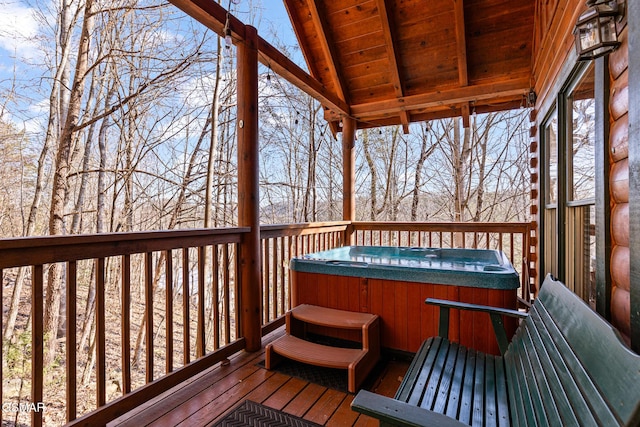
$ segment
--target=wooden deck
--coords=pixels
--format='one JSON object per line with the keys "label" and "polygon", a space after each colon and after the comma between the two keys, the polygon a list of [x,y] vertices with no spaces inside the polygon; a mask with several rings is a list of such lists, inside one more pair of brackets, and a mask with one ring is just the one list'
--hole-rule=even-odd
{"label": "wooden deck", "polygon": [[[152,400],[145,405],[115,420],[108,425],[140,426],[144,425],[165,426],[207,426],[213,424],[238,404],[248,399],[262,404],[326,426],[378,426],[377,420],[354,412],[349,408],[354,395],[321,386],[260,367],[258,363],[264,360],[264,350],[254,353],[242,352],[231,358],[229,365],[223,367],[219,364]],[[366,381],[371,385],[368,389],[382,395],[393,396],[407,370],[409,362],[404,360],[390,360],[377,376]],[[284,327],[263,338],[263,346],[284,333]]]}

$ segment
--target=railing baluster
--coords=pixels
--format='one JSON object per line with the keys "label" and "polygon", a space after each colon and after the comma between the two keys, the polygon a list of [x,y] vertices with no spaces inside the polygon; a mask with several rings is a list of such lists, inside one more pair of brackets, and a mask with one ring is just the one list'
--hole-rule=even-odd
{"label": "railing baluster", "polygon": [[[2,397],[4,388],[3,387],[3,382],[4,378],[3,374],[4,358],[4,353],[2,350],[0,353],[0,401],[3,401]],[[3,313],[0,313],[0,334],[2,334],[0,340],[0,345],[4,350],[4,330]],[[4,297],[3,293],[4,283],[4,276],[3,269],[0,268],[0,301],[4,301],[3,297]]]}
{"label": "railing baluster", "polygon": [[288,269],[284,266],[288,264],[289,254],[291,253],[289,243],[289,236],[284,236],[282,239],[282,265],[280,266],[282,274],[280,282],[278,288],[278,295],[280,296],[278,299],[278,317],[283,315],[285,311],[285,304],[284,300],[285,296],[285,292],[284,290],[287,284],[288,280]]}
{"label": "railing baluster", "polygon": [[[44,328],[43,322],[44,310],[44,288],[43,265],[34,265],[32,269],[32,364],[31,375],[32,379],[31,392],[31,402],[36,403],[43,402],[43,377],[44,373],[43,360],[43,340],[44,336],[43,332]],[[31,424],[35,427],[41,427],[43,419],[41,411],[32,411],[31,418]]]}
{"label": "railing baluster", "polygon": [[515,265],[513,261],[514,261],[514,234],[512,233],[510,233],[510,259],[512,263],[513,264]]}
{"label": "railing baluster", "polygon": [[214,351],[220,347],[220,332],[219,328],[220,322],[219,297],[219,256],[218,245],[213,245],[212,250],[213,275],[212,280],[213,293],[212,297],[213,323],[214,321],[213,329],[214,333],[213,340],[213,345]]}
{"label": "railing baluster", "polygon": [[122,286],[121,290],[122,312],[121,328],[122,352],[122,366],[123,394],[127,394],[131,392],[131,367],[130,363],[131,359],[130,336],[130,320],[131,322],[130,312],[131,303],[130,288],[131,282],[130,277],[131,273],[130,271],[131,265],[130,254],[122,255]]}
{"label": "railing baluster", "polygon": [[154,378],[154,348],[153,337],[154,327],[153,316],[154,312],[153,301],[153,252],[146,252],[144,265],[145,271],[144,277],[145,287],[145,306],[146,320],[145,335],[146,365],[146,383],[152,382]]}
{"label": "railing baluster", "polygon": [[165,324],[166,328],[165,353],[165,370],[167,374],[173,371],[173,309],[173,254],[171,249],[165,251]]}
{"label": "railing baluster", "polygon": [[183,364],[186,365],[190,363],[190,288],[189,265],[189,248],[185,247],[182,251],[182,272],[183,318]]}
{"label": "railing baluster", "polygon": [[270,265],[269,261],[270,257],[270,250],[269,239],[265,239],[262,243],[263,249],[263,292],[263,324],[268,323],[269,319],[270,306],[269,302],[270,282]]}
{"label": "railing baluster", "polygon": [[[223,245],[223,264],[224,286],[224,302],[223,309],[225,324],[225,345],[230,343],[230,330],[231,332],[230,323],[230,309],[229,311],[230,303],[230,293],[229,268],[229,254],[228,245]],[[234,282],[237,282],[237,269],[234,275]]]}
{"label": "railing baluster", "polygon": [[271,295],[271,307],[273,311],[273,316],[268,316],[268,321],[274,320],[278,317],[277,308],[277,300],[278,278],[278,241],[275,237],[272,239],[273,247],[273,256],[272,265],[273,263],[272,273],[273,277],[271,289],[272,294]]}
{"label": "railing baluster", "polygon": [[105,291],[105,258],[97,258],[96,262],[95,272],[96,288],[95,312],[96,318],[95,332],[96,364],[97,400],[97,407],[103,406],[106,402],[106,333],[105,314],[106,310]]}
{"label": "railing baluster", "polygon": [[198,270],[198,294],[196,338],[196,358],[202,357],[205,353],[206,344],[205,337],[205,262],[206,254],[204,246],[198,246],[198,260],[197,258],[198,265],[197,272]]}
{"label": "railing baluster", "polygon": [[65,344],[66,352],[66,414],[68,422],[76,419],[76,415],[77,393],[76,389],[77,383],[77,375],[76,364],[77,360],[76,341],[76,327],[77,311],[76,307],[77,295],[77,265],[75,261],[71,261],[67,263],[66,281],[66,340]]}
{"label": "railing baluster", "polygon": [[[240,299],[239,294],[240,290],[240,286],[239,281],[234,279],[233,281],[234,285],[234,309],[233,314],[235,317],[234,326],[235,324],[235,335],[234,339],[238,339],[240,336],[240,329],[239,318],[240,308],[239,310]],[[237,256],[233,256],[234,278],[236,278],[239,270],[239,261]],[[234,244],[234,250],[232,251],[233,255],[238,253],[238,246]],[[231,266],[231,262],[228,263],[227,270],[230,270]],[[230,245],[224,245],[227,247]]]}

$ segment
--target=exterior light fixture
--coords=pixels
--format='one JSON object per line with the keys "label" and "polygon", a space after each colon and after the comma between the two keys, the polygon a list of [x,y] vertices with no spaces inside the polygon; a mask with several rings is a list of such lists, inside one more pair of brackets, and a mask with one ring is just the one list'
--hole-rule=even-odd
{"label": "exterior light fixture", "polygon": [[610,53],[619,46],[618,36],[616,24],[621,15],[620,10],[624,8],[624,4],[620,6],[617,0],[587,0],[586,4],[588,8],[578,19],[574,31],[576,51],[578,55],[578,59],[582,61],[591,60]]}
{"label": "exterior light fixture", "polygon": [[225,31],[225,47],[230,50],[232,43],[231,31],[228,27]]}

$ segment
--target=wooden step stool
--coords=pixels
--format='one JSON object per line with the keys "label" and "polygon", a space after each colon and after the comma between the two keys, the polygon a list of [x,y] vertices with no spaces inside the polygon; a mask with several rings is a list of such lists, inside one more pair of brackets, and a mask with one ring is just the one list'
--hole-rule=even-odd
{"label": "wooden step stool", "polygon": [[[348,391],[354,393],[380,358],[380,334],[379,319],[377,315],[366,313],[352,312],[304,304],[295,307],[286,313],[286,334],[268,345],[266,349],[265,368],[272,369],[283,357],[318,366],[344,369],[348,370]],[[310,324],[341,329],[362,330],[362,349],[341,348],[319,344],[304,340],[305,330],[305,324]]]}

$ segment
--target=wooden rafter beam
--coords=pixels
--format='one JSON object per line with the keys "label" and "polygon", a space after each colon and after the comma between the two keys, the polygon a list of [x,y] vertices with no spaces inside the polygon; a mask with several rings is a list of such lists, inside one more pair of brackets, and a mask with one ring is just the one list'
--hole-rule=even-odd
{"label": "wooden rafter beam", "polygon": [[488,83],[448,89],[439,90],[428,93],[408,96],[398,99],[372,102],[364,104],[351,105],[351,115],[357,119],[366,119],[371,116],[396,115],[402,110],[408,111],[440,106],[456,106],[466,103],[495,99],[514,97],[520,97],[529,91],[529,77],[524,77],[499,83]]}
{"label": "wooden rafter beam", "polygon": [[457,54],[458,64],[459,82],[461,86],[468,86],[467,50],[466,45],[466,37],[464,13],[464,7],[463,0],[453,0],[454,6],[455,25],[456,31],[456,36]]}
{"label": "wooden rafter beam", "polygon": [[337,54],[333,46],[331,34],[325,30],[328,26],[324,15],[314,0],[307,0],[307,4],[311,15],[311,20],[318,33],[319,40],[322,51],[329,68],[329,72],[336,88],[336,93],[341,100],[348,102],[347,100],[345,91],[346,85],[338,69],[338,65]]}
{"label": "wooden rafter beam", "polygon": [[469,128],[470,126],[470,110],[469,103],[465,103],[461,105],[461,114],[463,122],[463,127],[465,128]]}
{"label": "wooden rafter beam", "polygon": [[[381,21],[385,45],[390,64],[389,67],[391,75],[391,82],[394,88],[396,96],[400,98],[404,97],[404,85],[400,70],[400,59],[399,50],[396,45],[395,26],[391,20],[388,11],[387,0],[376,0],[378,11]],[[405,110],[400,110],[400,121],[403,126],[403,130],[406,135],[409,131],[408,127],[410,120],[409,113]]]}
{"label": "wooden rafter beam", "polygon": [[[307,73],[263,38],[258,36],[259,61],[268,66],[282,77],[302,90],[309,95],[317,99],[324,105],[339,115],[350,115],[350,109],[346,102],[334,93],[329,91],[321,82]],[[245,24],[229,13],[217,3],[209,0],[170,0],[171,3],[219,35],[224,37],[225,24],[229,16],[229,29],[234,42],[245,42]]]}

